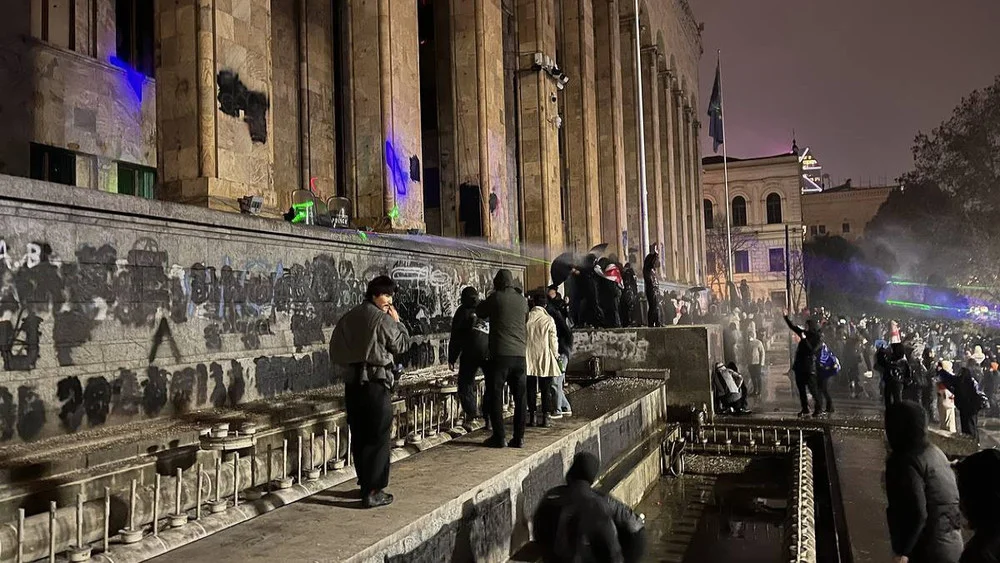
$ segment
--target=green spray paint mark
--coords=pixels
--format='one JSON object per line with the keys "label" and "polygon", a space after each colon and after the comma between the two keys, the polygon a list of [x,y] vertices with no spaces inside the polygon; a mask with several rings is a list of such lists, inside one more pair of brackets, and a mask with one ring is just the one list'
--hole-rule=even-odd
{"label": "green spray paint mark", "polygon": [[308,217],[308,210],[314,206],[314,202],[312,200],[301,203],[293,203],[292,207],[296,214],[291,223],[300,223],[306,221]]}
{"label": "green spray paint mark", "polygon": [[390,219],[395,220],[399,218],[400,214],[400,212],[398,204],[393,207],[393,209],[389,212],[388,216]]}

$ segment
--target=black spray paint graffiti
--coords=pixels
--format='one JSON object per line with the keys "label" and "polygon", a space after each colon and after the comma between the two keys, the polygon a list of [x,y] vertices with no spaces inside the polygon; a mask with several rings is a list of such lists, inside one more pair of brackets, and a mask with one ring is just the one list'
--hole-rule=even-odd
{"label": "black spray paint graffiti", "polygon": [[233,117],[242,117],[248,125],[252,142],[267,143],[267,128],[266,115],[269,108],[269,101],[266,93],[249,90],[241,81],[238,73],[228,70],[222,70],[217,74],[218,98],[222,112]]}
{"label": "black spray paint graffiti", "polygon": [[[83,245],[72,252],[76,260],[63,261],[44,241],[27,244],[15,252],[0,238],[0,353],[5,371],[30,371],[52,352],[59,366],[74,365],[74,351],[91,344],[97,328],[112,322],[151,339],[150,363],[163,359],[178,364],[209,351],[234,352],[234,346],[249,350],[285,346],[281,332],[288,330],[297,352],[322,343],[341,315],[362,301],[367,280],[379,274],[391,274],[398,280],[397,307],[415,342],[398,360],[409,370],[441,364],[446,356],[447,334],[461,288],[469,284],[484,290],[492,273],[485,268],[435,267],[403,260],[389,265],[371,259],[360,272],[350,259],[324,254],[290,265],[253,260],[236,267],[227,259],[221,267],[198,263],[186,268],[170,263],[168,254],[149,238],[139,240],[123,253],[111,245]],[[46,423],[46,402],[55,403],[48,415],[66,431],[124,421],[136,416],[152,417],[198,408],[238,404],[246,392],[245,364],[234,361],[231,366],[203,363],[170,372],[154,365],[140,373],[122,369],[117,375],[75,376],[60,379],[53,397],[39,395],[36,387],[0,388],[0,440],[38,437]],[[254,360],[256,375],[252,382],[261,397],[324,386],[335,382],[326,352],[295,358],[262,356]],[[206,349],[182,350],[179,343],[191,342],[189,323],[196,321]],[[177,330],[188,330],[183,339],[174,339]]]}

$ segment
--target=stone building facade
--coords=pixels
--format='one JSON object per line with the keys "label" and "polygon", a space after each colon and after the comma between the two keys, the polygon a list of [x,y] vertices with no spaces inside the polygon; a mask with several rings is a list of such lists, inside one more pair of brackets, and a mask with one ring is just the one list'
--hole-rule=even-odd
{"label": "stone building facade", "polygon": [[[708,227],[708,278],[711,289],[720,297],[726,295],[727,264],[726,253],[726,214],[732,219],[733,261],[734,272],[730,279],[738,286],[745,279],[751,290],[753,301],[762,298],[783,307],[787,304],[788,277],[792,285],[791,305],[797,309],[806,305],[803,288],[802,251],[803,232],[802,171],[798,156],[794,152],[783,155],[745,159],[729,158],[729,202],[726,201],[724,171],[722,157],[704,158],[705,222]],[[786,248],[786,227],[788,234]]]}
{"label": "stone building facade", "polygon": [[[616,255],[643,258],[645,242],[662,245],[666,279],[681,283],[703,283],[705,250],[699,146],[698,62],[702,52],[699,29],[686,0],[640,1],[637,50],[634,3],[626,0],[126,0],[18,0],[7,6],[0,27],[0,121],[6,134],[0,141],[0,173],[235,212],[240,196],[261,196],[264,216],[278,217],[289,208],[296,190],[310,189],[322,200],[335,195],[349,199],[356,224],[385,230],[474,237],[542,259],[607,241]],[[639,179],[640,139],[644,139],[647,198],[642,202]],[[529,272],[532,283],[543,283],[546,269],[540,264]],[[647,209],[649,241],[642,241],[643,209]],[[643,110],[639,116],[637,87],[641,82]]]}
{"label": "stone building facade", "polygon": [[866,227],[892,192],[900,186],[862,187],[852,187],[849,183],[816,193],[804,194],[802,198],[802,211],[807,240],[819,236],[839,236],[853,242],[863,238]]}

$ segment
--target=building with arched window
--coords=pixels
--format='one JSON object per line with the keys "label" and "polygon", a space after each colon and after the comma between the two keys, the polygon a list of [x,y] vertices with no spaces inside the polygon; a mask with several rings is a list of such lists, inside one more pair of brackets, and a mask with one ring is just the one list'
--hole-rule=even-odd
{"label": "building with arched window", "polygon": [[[783,155],[745,159],[729,158],[729,204],[725,208],[718,205],[726,200],[722,157],[714,156],[703,159],[703,183],[706,199],[706,210],[711,202],[715,211],[711,228],[706,220],[707,267],[710,287],[719,295],[724,295],[727,277],[737,285],[745,278],[750,286],[752,300],[765,299],[785,307],[787,297],[786,262],[792,283],[792,305],[798,307],[805,305],[802,275],[801,247],[803,238],[802,219],[802,174],[800,161],[794,153]],[[731,228],[733,255],[733,274],[728,276],[726,223],[728,219]],[[719,210],[727,208],[729,217]],[[786,249],[786,226],[788,231],[788,245]]]}

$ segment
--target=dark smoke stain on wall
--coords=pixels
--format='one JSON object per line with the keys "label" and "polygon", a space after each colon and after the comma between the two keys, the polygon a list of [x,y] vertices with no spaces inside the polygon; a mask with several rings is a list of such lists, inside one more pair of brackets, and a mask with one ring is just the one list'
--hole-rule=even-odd
{"label": "dark smoke stain on wall", "polygon": [[222,70],[217,74],[218,96],[220,110],[227,115],[238,118],[242,117],[248,125],[251,139],[256,143],[267,143],[267,129],[266,114],[270,107],[267,93],[249,90],[241,81],[238,73],[228,70]]}

